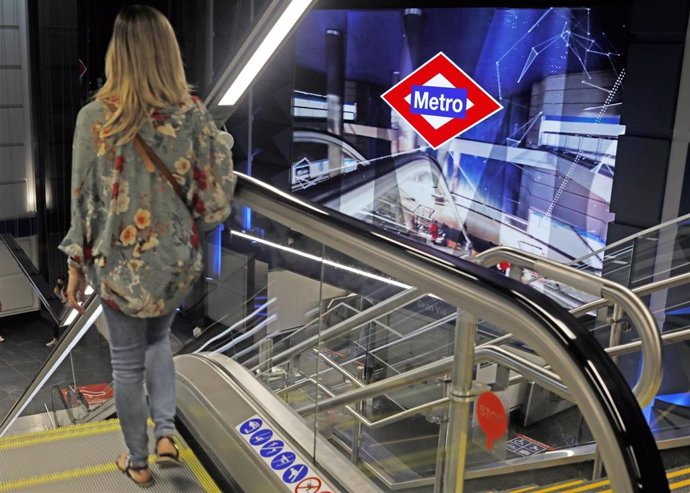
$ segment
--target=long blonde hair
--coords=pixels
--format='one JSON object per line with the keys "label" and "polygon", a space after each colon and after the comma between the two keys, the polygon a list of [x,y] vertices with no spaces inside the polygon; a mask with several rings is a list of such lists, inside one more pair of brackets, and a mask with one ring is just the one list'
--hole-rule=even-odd
{"label": "long blonde hair", "polygon": [[147,120],[152,111],[183,102],[188,100],[191,89],[186,79],[178,43],[173,28],[167,19],[159,10],[143,5],[133,5],[122,8],[115,21],[113,33],[107,52],[105,62],[106,82],[96,95],[95,99],[114,104],[117,109],[109,120],[103,126],[102,137],[118,135],[117,145],[131,141]]}

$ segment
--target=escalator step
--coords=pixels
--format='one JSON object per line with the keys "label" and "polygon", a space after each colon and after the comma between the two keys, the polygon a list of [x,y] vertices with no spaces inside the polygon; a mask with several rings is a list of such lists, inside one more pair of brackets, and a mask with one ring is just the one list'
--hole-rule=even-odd
{"label": "escalator step", "polygon": [[[0,492],[13,491],[42,492],[95,492],[115,492],[140,491],[139,487],[117,470],[114,460],[125,449],[117,419],[103,422],[72,426],[44,432],[34,432],[0,439],[0,470],[2,474],[0,481]],[[156,492],[183,491],[188,492],[221,492],[185,442],[178,437],[181,456],[186,466],[180,468],[160,470],[156,465],[151,466],[157,483],[147,491]],[[149,441],[153,443],[152,431],[149,427]]]}
{"label": "escalator step", "polygon": [[585,480],[571,480],[569,481],[550,486],[542,489],[534,490],[534,493],[546,493],[557,492],[559,493],[567,491],[573,491],[568,489],[569,488],[585,484]]}
{"label": "escalator step", "polygon": [[605,480],[584,484],[581,486],[575,488],[563,490],[558,490],[564,493],[575,493],[586,492],[591,493],[605,491],[610,490],[610,481]]}

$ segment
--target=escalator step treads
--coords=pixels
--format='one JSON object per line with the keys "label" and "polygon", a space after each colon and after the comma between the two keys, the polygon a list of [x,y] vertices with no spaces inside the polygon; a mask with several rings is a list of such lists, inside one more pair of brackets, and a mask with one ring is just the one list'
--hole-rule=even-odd
{"label": "escalator step treads", "polygon": [[539,486],[535,484],[533,485],[526,485],[516,488],[508,490],[507,490],[503,493],[530,493],[539,488]]}
{"label": "escalator step treads", "polygon": [[[13,436],[0,440],[0,468],[3,472],[0,482],[0,492],[13,491],[44,492],[112,492],[141,491],[141,489],[115,467],[115,459],[125,448],[117,419],[98,423],[74,426],[42,432]],[[157,482],[148,490],[152,493],[174,491],[197,492],[221,492],[187,446],[178,436],[182,460],[186,463],[183,467],[161,470],[154,463],[152,470]],[[153,443],[153,430],[149,427],[149,442]]]}
{"label": "escalator step treads", "polygon": [[683,467],[671,470],[667,474],[671,491],[681,493],[685,493],[690,492],[690,467]]}
{"label": "escalator step treads", "polygon": [[[545,493],[549,492],[560,493],[612,493],[610,481],[605,479],[594,482],[588,482],[582,481],[576,482],[572,481],[539,489],[534,487],[525,487],[525,489],[520,488],[506,491],[505,493]],[[676,469],[668,470],[667,475],[671,491],[682,493],[690,493],[690,467],[681,467]]]}
{"label": "escalator step treads", "polygon": [[550,493],[555,492],[562,493],[569,492],[573,491],[572,488],[578,488],[585,484],[585,480],[569,480],[563,482],[539,489],[533,491],[533,493]]}

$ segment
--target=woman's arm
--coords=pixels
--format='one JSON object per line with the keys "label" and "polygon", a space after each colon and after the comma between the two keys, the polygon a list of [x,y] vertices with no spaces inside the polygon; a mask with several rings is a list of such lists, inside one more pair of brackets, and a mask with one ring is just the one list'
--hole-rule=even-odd
{"label": "woman's arm", "polygon": [[91,238],[90,218],[94,211],[95,184],[93,175],[94,171],[94,164],[97,158],[97,151],[93,141],[94,137],[93,128],[94,124],[86,113],[85,108],[78,114],[73,143],[71,190],[71,224],[68,232],[58,248],[68,255],[69,278],[67,290],[64,295],[71,306],[81,312],[81,308],[78,303],[85,284],[83,266],[90,258]]}

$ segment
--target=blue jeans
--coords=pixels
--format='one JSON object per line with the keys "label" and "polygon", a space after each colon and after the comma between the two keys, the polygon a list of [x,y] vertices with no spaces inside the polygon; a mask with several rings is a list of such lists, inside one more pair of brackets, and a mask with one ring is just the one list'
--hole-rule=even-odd
{"label": "blue jeans", "polygon": [[148,460],[147,407],[144,383],[148,392],[151,416],[155,424],[155,436],[157,441],[160,437],[173,435],[175,431],[174,419],[176,413],[175,372],[170,343],[170,329],[175,313],[148,319],[135,318],[114,310],[103,304],[103,311],[109,328],[111,360],[113,372],[115,405],[131,462],[136,467],[145,466]]}

